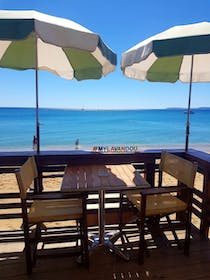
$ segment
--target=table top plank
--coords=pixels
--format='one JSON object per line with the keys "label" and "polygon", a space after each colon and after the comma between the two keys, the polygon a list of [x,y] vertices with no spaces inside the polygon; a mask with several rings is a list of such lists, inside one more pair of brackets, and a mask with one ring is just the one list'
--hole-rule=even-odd
{"label": "table top plank", "polygon": [[67,169],[66,167],[65,174],[65,178],[62,179],[68,178],[68,181],[69,187],[70,185],[72,189],[78,189],[77,184],[77,171],[76,173],[74,169]]}
{"label": "table top plank", "polygon": [[119,175],[126,184],[127,186],[131,186],[134,185],[132,181],[134,176],[135,176],[135,168],[131,165],[120,165],[116,167],[117,169],[117,171]]}

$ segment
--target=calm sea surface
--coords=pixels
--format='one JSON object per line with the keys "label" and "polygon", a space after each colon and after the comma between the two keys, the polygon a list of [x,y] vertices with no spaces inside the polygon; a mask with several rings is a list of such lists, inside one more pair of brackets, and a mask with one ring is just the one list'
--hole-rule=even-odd
{"label": "calm sea surface", "polygon": [[[40,109],[40,134],[41,150],[52,149],[74,149],[76,139],[79,139],[79,147],[82,149],[91,149],[95,146],[130,145],[137,145],[139,148],[164,146],[177,147],[184,147],[185,137],[186,115],[183,110],[178,109],[156,110],[124,110],[120,111],[108,110],[73,110],[51,109]],[[35,133],[35,109],[29,108],[0,108],[0,150],[32,150],[32,140]],[[190,146],[205,147],[210,147],[210,110],[193,109],[194,114],[191,114],[191,121]]]}

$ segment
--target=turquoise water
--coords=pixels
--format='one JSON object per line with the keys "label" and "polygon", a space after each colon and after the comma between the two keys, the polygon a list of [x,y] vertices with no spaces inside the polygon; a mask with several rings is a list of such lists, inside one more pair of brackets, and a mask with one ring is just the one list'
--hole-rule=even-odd
{"label": "turquoise water", "polygon": [[[90,149],[94,146],[109,145],[137,145],[140,147],[151,147],[167,145],[172,147],[179,146],[184,147],[185,137],[186,115],[183,110],[178,109],[156,110],[123,110],[119,111],[109,110],[73,110],[51,109],[40,109],[40,141],[42,150],[49,149],[74,149],[76,139],[79,139],[79,147],[83,149]],[[0,140],[0,150],[28,150],[32,149],[32,140],[35,133],[35,109],[31,108],[0,108],[0,129],[1,133]],[[207,146],[210,144],[210,110],[204,110],[194,109],[191,115],[191,124],[190,145]]]}

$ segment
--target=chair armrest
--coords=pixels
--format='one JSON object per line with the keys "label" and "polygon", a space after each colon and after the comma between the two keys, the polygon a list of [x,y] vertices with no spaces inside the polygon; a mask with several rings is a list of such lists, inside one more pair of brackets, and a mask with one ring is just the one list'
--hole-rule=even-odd
{"label": "chair armrest", "polygon": [[87,192],[82,192],[74,191],[66,193],[61,193],[60,191],[56,191],[52,192],[52,191],[50,192],[44,192],[40,194],[36,194],[30,193],[27,194],[27,199],[32,200],[43,200],[58,199],[81,198],[87,198],[88,194]]}
{"label": "chair armrest", "polygon": [[179,192],[183,190],[185,190],[192,191],[193,189],[188,187],[182,186],[169,186],[171,187],[166,187],[152,188],[140,190],[140,194],[143,196],[158,194],[161,194],[175,192]]}

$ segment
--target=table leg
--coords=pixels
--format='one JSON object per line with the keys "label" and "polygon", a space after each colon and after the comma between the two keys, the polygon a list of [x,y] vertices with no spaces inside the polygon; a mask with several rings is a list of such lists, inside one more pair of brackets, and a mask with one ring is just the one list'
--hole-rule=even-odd
{"label": "table leg", "polygon": [[99,193],[99,206],[98,215],[99,231],[99,243],[103,244],[104,242],[104,235],[105,219],[105,192],[104,190],[100,190]]}
{"label": "table leg", "polygon": [[[113,234],[111,233],[105,234],[105,192],[104,190],[100,190],[99,193],[99,207],[98,214],[99,232],[99,236],[96,236],[94,235],[90,238],[93,239],[92,247],[94,248],[96,246],[106,246],[119,256],[128,261],[129,260],[129,256],[118,248],[119,247],[114,246],[113,242],[111,241],[113,238]],[[115,231],[114,236],[119,235],[119,233],[115,234],[117,233]]]}

